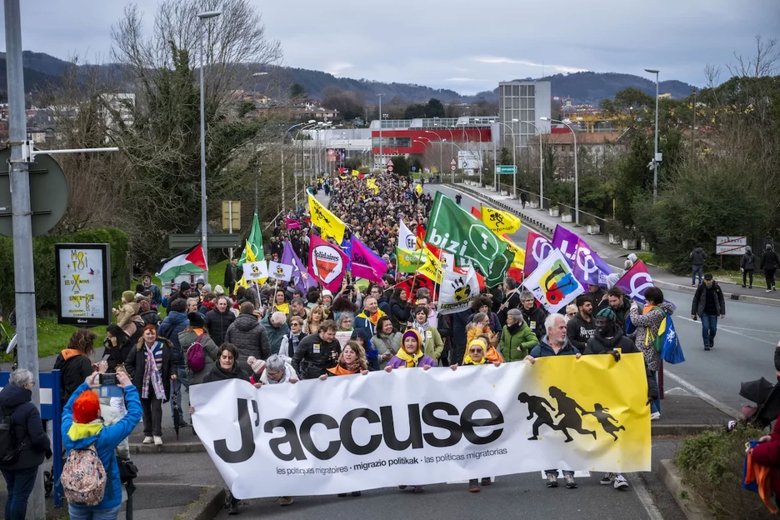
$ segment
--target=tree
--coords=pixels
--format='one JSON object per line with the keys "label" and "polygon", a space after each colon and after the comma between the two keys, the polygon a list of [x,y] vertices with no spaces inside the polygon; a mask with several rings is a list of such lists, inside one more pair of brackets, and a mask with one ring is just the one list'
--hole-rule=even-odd
{"label": "tree", "polygon": [[393,164],[393,172],[399,175],[408,175],[410,171],[410,166],[409,162],[405,156],[400,155],[391,157],[391,160]]}
{"label": "tree", "polygon": [[289,89],[289,95],[292,100],[299,100],[306,97],[306,93],[305,89],[301,84],[297,83],[293,83]]}
{"label": "tree", "polygon": [[323,92],[323,96],[322,105],[329,108],[337,110],[341,119],[347,120],[351,120],[362,116],[364,112],[364,102],[358,93],[344,90],[334,87],[327,87]]}
{"label": "tree", "polygon": [[[255,138],[264,125],[250,118],[237,118],[230,109],[232,92],[251,79],[239,62],[271,63],[281,58],[279,44],[266,39],[261,19],[247,0],[165,0],[159,5],[152,34],[145,37],[139,9],[135,6],[128,7],[123,18],[113,29],[115,59],[129,67],[137,94],[131,124],[126,123],[115,109],[108,112],[113,115],[108,135],[125,152],[129,165],[123,176],[127,186],[125,216],[134,251],[147,263],[166,255],[166,236],[173,232],[193,232],[200,219],[200,151],[198,139],[199,129],[199,87],[195,72],[196,63],[204,62],[204,80],[205,120],[207,127],[207,186],[213,213],[224,193],[234,193],[233,178],[225,176],[225,168],[248,141]],[[219,17],[203,21],[198,20],[197,13],[217,9],[222,13]],[[199,46],[202,37],[204,42],[202,58]]]}

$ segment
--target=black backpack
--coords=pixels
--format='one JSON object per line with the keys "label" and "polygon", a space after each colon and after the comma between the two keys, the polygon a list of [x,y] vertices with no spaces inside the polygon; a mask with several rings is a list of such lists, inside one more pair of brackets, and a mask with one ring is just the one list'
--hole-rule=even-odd
{"label": "black backpack", "polygon": [[5,466],[14,464],[17,460],[19,455],[19,446],[16,437],[12,419],[12,412],[4,408],[0,407],[0,466]]}

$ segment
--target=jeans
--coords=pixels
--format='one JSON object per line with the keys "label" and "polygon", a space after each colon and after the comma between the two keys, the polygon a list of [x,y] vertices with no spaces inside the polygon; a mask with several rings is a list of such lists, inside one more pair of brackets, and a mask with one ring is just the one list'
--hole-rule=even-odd
{"label": "jeans", "polygon": [[768,290],[775,288],[775,275],[776,269],[764,269],[767,287]]}
{"label": "jeans", "polygon": [[1,470],[6,483],[8,497],[5,505],[4,518],[11,520],[25,520],[28,499],[33,489],[36,479],[38,470],[38,466],[35,467],[15,470]]}
{"label": "jeans", "polygon": [[98,510],[88,506],[83,506],[68,504],[68,510],[71,520],[117,520],[122,505],[119,505],[109,509],[102,509]]}
{"label": "jeans", "polygon": [[705,347],[709,346],[709,347],[713,346],[713,343],[717,330],[718,315],[702,314],[700,317],[702,325],[702,332],[703,342]]}
{"label": "jeans", "polygon": [[696,279],[698,273],[698,281],[699,285],[701,285],[703,277],[703,265],[693,265],[692,268],[692,285],[696,285]]}
{"label": "jeans", "polygon": [[[661,411],[661,404],[660,399],[654,399],[650,404],[651,413],[657,412],[660,413]],[[656,371],[650,371],[653,379],[657,387],[657,383],[658,377]],[[660,396],[660,389],[659,394]]]}
{"label": "jeans", "polygon": [[752,270],[744,270],[742,279],[743,281],[742,286],[748,285],[748,284],[746,283],[749,278],[749,284],[751,288],[753,284],[753,275],[754,271]]}
{"label": "jeans", "polygon": [[162,428],[161,424],[162,420],[162,400],[153,397],[149,398],[140,398],[143,411],[143,427],[145,436],[162,436]]}

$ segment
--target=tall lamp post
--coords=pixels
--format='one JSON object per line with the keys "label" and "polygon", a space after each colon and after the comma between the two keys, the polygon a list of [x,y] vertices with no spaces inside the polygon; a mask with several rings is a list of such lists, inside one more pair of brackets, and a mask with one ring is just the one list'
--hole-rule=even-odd
{"label": "tall lamp post", "polygon": [[577,141],[576,136],[576,132],[571,125],[563,121],[545,117],[540,117],[540,121],[548,121],[562,124],[568,128],[571,132],[573,137],[574,161],[575,198],[575,221],[576,225],[579,225],[579,200],[578,177]]}
{"label": "tall lamp post", "polygon": [[527,121],[520,121],[522,123],[533,126],[537,133],[539,138],[539,162],[540,188],[539,197],[540,209],[543,209],[543,161],[542,152],[543,154],[542,145],[542,133],[540,128],[536,126],[533,122]]}
{"label": "tall lamp post", "polygon": [[658,167],[661,160],[659,156],[659,74],[659,70],[653,69],[644,69],[647,73],[655,74],[655,85],[656,89],[655,96],[655,115],[654,150],[654,154],[652,162],[653,168],[653,201],[655,204],[657,197],[658,175]]}
{"label": "tall lamp post", "polygon": [[439,176],[441,177],[443,174],[443,152],[442,154],[443,147],[443,143],[447,139],[443,139],[440,135],[435,132],[430,131],[425,129],[424,133],[429,133],[437,137],[440,143],[440,165]]}
{"label": "tall lamp post", "polygon": [[517,195],[516,190],[516,179],[517,175],[516,156],[516,149],[515,134],[513,128],[508,124],[497,120],[497,123],[504,126],[508,128],[511,134],[513,147],[512,151],[513,161],[513,165],[515,169],[513,176],[513,198],[516,198]]}
{"label": "tall lamp post", "polygon": [[[201,32],[199,40],[200,52],[200,69],[199,73],[200,93],[200,116],[201,180],[201,237],[203,253],[207,261],[206,263],[208,268],[207,207],[206,176],[206,156],[205,133],[205,105],[204,98],[205,94],[204,83],[204,62],[203,57],[204,53],[203,36],[204,38],[203,24],[206,20],[218,17],[222,11],[206,11],[197,14],[201,24]],[[208,269],[204,275],[204,279],[208,281]]]}
{"label": "tall lamp post", "polygon": [[377,94],[379,100],[379,104],[378,108],[379,112],[379,150],[380,160],[384,159],[383,158],[383,140],[382,129],[383,125],[382,104],[382,98],[384,94],[381,93]]}
{"label": "tall lamp post", "polygon": [[[282,137],[281,156],[281,161],[280,165],[281,173],[281,186],[282,208],[282,212],[286,214],[285,191],[285,182],[284,159],[284,143],[287,136],[289,132],[298,127],[302,126],[316,123],[316,120],[308,120],[310,121],[298,123],[290,126],[284,133]],[[293,146],[293,153],[295,153],[295,149]]]}

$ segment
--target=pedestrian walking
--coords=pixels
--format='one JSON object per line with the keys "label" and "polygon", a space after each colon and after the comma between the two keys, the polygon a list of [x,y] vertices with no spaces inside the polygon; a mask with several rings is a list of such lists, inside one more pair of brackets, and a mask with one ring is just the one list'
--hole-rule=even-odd
{"label": "pedestrian walking", "polygon": [[753,281],[753,275],[755,268],[755,257],[750,246],[746,246],[745,252],[742,256],[740,264],[740,269],[742,273],[742,287],[745,288],[749,279],[749,288],[752,289]]}
{"label": "pedestrian walking", "polygon": [[709,351],[714,347],[714,340],[717,330],[718,317],[725,318],[725,300],[721,289],[718,284],[714,280],[712,274],[708,273],[704,275],[704,283],[698,287],[693,299],[691,314],[694,321],[701,317],[704,350]]}
{"label": "pedestrian walking", "polygon": [[704,249],[698,246],[693,249],[689,255],[692,266],[692,286],[696,286],[696,278],[698,274],[698,284],[701,286],[703,274],[703,269],[705,258]]}
{"label": "pedestrian walking", "polygon": [[780,259],[771,244],[767,244],[765,247],[765,251],[761,259],[760,268],[764,271],[767,287],[766,292],[768,292],[776,290],[775,279],[775,274],[779,264],[780,264]]}

